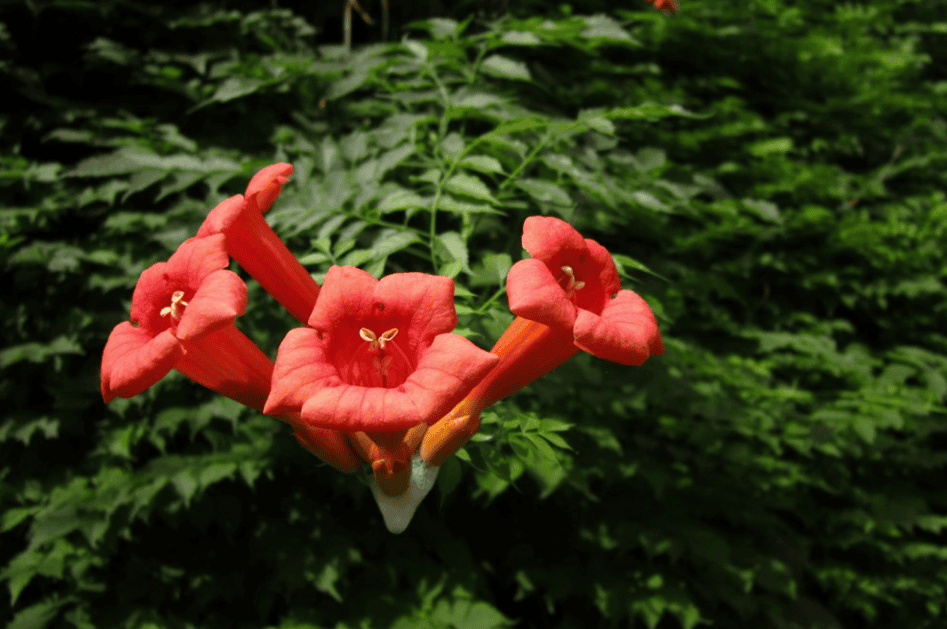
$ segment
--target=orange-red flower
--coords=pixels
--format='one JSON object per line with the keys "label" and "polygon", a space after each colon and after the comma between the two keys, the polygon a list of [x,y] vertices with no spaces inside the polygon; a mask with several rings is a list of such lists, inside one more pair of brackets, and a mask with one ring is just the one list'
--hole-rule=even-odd
{"label": "orange-red flower", "polygon": [[263,218],[272,205],[293,170],[291,164],[279,163],[264,168],[252,178],[244,195],[236,195],[222,202],[210,212],[197,233],[198,238],[220,233],[226,235],[226,250],[261,286],[303,324],[308,320],[319,293],[319,286]]}
{"label": "orange-red flower", "polygon": [[120,323],[113,330],[104,349],[101,370],[101,389],[104,401],[108,402],[117,397],[132,397],[146,390],[160,380],[173,368],[205,386],[254,408],[261,409],[269,391],[272,363],[253,343],[234,326],[235,317],[244,313],[247,302],[247,287],[238,276],[225,268],[229,262],[222,235],[205,238],[193,238],[184,242],[167,262],[158,263],[143,271],[132,297],[131,322]]}
{"label": "orange-red flower", "polygon": [[429,466],[439,465],[464,444],[479,426],[479,412],[556,368],[581,350],[620,364],[639,366],[650,356],[663,354],[664,350],[655,316],[642,298],[631,290],[622,290],[617,270],[609,252],[596,241],[583,238],[574,228],[556,217],[528,217],[524,224],[522,244],[532,257],[516,263],[507,276],[507,292],[511,311],[517,316],[491,351],[500,357],[499,363],[444,420],[430,429],[422,441],[421,456]]}
{"label": "orange-red flower", "polygon": [[417,273],[392,274],[379,281],[358,268],[333,266],[329,271],[307,328],[290,330],[278,349],[271,391],[264,410],[267,414],[299,413],[307,426],[367,434],[377,448],[365,447],[378,476],[389,477],[410,467],[410,454],[404,446],[406,433],[415,426],[434,423],[456,405],[499,360],[495,355],[482,350],[460,335],[450,333],[458,323],[453,303],[453,281],[448,278]]}
{"label": "orange-red flower", "polygon": [[654,8],[663,12],[669,15],[679,13],[680,3],[676,0],[645,0],[649,3],[654,3]]}

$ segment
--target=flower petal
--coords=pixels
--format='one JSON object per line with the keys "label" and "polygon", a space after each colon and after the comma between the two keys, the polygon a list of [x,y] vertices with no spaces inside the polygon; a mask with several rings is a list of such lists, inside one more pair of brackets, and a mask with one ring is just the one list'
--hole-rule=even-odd
{"label": "flower petal", "polygon": [[524,220],[522,242],[523,248],[527,250],[532,258],[540,260],[555,269],[562,265],[561,258],[582,254],[586,249],[585,241],[579,232],[563,220],[554,217],[532,216]]}
{"label": "flower petal", "polygon": [[325,338],[320,340],[318,331],[308,328],[296,328],[287,333],[279,347],[272,378],[271,390],[264,409],[264,414],[277,416],[286,415],[299,412],[305,402],[321,388],[339,386],[341,381],[336,367],[329,362],[325,352]]}
{"label": "flower petal", "polygon": [[277,163],[264,168],[253,177],[249,183],[245,195],[247,202],[255,207],[261,214],[268,211],[280,193],[283,185],[289,181],[288,176],[294,172],[292,165],[285,163]]}
{"label": "flower petal", "polygon": [[215,208],[210,211],[195,235],[200,238],[222,233],[239,220],[246,207],[246,200],[243,195],[235,195],[218,204]]}
{"label": "flower petal", "polygon": [[113,329],[104,349],[101,370],[101,386],[103,398],[107,404],[117,396],[128,398],[143,392],[163,378],[185,354],[180,342],[173,336],[170,330],[166,330],[153,338],[146,330],[133,326],[130,322],[122,322]]}
{"label": "flower petal", "polygon": [[140,329],[149,333],[153,336],[168,328],[168,320],[160,315],[160,310],[170,304],[169,297],[175,291],[173,278],[169,275],[167,262],[159,262],[149,267],[142,272],[136,285],[132,296],[131,321],[140,325]]}
{"label": "flower petal", "polygon": [[462,336],[455,334],[441,334],[435,338],[431,346],[422,355],[416,370],[401,387],[414,398],[416,407],[424,422],[430,425],[442,418],[467,395],[480,380],[484,378],[499,361],[499,356],[483,350]]}
{"label": "flower petal", "polygon": [[590,255],[590,259],[584,269],[595,273],[596,277],[593,279],[589,277],[584,278],[589,289],[599,286],[606,299],[610,299],[612,295],[621,290],[621,280],[614,261],[609,251],[595,240],[585,239],[586,246]]}
{"label": "flower petal", "polygon": [[384,432],[405,430],[422,423],[433,423],[448,413],[498,361],[498,357],[482,350],[463,337],[453,334],[442,334],[435,338],[429,349],[423,353],[416,369],[400,387],[388,389],[341,384],[319,388],[302,407],[303,420],[315,426],[349,431]]}
{"label": "flower petal", "polygon": [[374,290],[374,302],[384,305],[384,315],[393,322],[405,321],[406,329],[401,331],[406,335],[411,352],[419,352],[430,346],[434,339],[439,335],[451,332],[457,325],[457,318],[454,304],[454,282],[448,277],[419,273],[397,273],[385,277],[380,280]]}
{"label": "flower petal", "polygon": [[228,270],[218,270],[207,276],[187,306],[177,328],[177,337],[182,340],[193,340],[220,329],[235,322],[236,317],[244,314],[247,303],[247,286],[238,275]]}
{"label": "flower petal", "polygon": [[567,297],[565,292],[544,262],[535,258],[521,260],[514,264],[508,273],[507,280],[507,292],[510,310],[516,315],[551,327],[571,329],[576,317],[576,307]]}
{"label": "flower petal", "polygon": [[301,412],[303,420],[314,426],[349,431],[386,431],[405,430],[423,422],[411,396],[398,389],[372,388],[353,385],[342,384],[338,386],[322,388],[306,401]]}
{"label": "flower petal", "polygon": [[664,348],[653,312],[644,300],[631,290],[620,290],[616,297],[606,304],[600,316],[583,309],[579,310],[574,329],[576,346],[598,357],[624,365],[639,366],[650,356],[663,354]]}
{"label": "flower petal", "polygon": [[183,242],[169,259],[167,271],[172,278],[183,280],[188,288],[183,290],[190,289],[190,294],[194,295],[208,276],[216,271],[226,268],[230,262],[225,245],[226,240],[223,233],[201,238],[191,238]]}
{"label": "flower petal", "polygon": [[[349,323],[354,313],[370,312],[372,308],[372,292],[379,281],[364,270],[349,266],[332,266],[328,271],[317,301],[309,319],[309,324],[312,328],[328,332]],[[345,325],[347,330],[352,325]]]}

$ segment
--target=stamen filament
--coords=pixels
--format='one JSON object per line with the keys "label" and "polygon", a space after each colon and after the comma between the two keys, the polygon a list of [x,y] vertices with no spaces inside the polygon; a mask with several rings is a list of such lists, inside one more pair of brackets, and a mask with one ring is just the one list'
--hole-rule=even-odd
{"label": "stamen filament", "polygon": [[171,305],[161,309],[159,313],[162,317],[170,314],[172,318],[176,320],[180,318],[181,315],[178,311],[178,306],[187,306],[188,302],[183,301],[184,292],[179,290],[174,292],[171,297]]}

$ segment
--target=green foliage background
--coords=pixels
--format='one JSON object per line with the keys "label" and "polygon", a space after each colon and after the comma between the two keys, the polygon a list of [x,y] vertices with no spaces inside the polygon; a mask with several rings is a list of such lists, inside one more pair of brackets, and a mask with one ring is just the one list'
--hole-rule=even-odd
{"label": "green foliage background", "polygon": [[[3,275],[0,448],[0,621],[13,629],[52,627],[488,628],[493,627],[802,628],[947,626],[947,496],[943,489],[947,451],[947,309],[946,300],[947,12],[938,0],[684,2],[680,16],[667,17],[645,5],[520,3],[495,23],[475,19],[476,5],[397,7],[393,43],[358,22],[351,56],[322,25],[341,23],[341,6],[279,8],[266,3],[101,3],[54,0],[0,8],[0,78],[11,87],[0,116],[0,265]],[[629,286],[646,298],[659,317],[667,352],[636,369],[583,356],[487,412],[476,439],[448,464],[405,534],[388,535],[363,480],[328,469],[298,447],[285,426],[171,375],[143,396],[102,404],[97,367],[108,332],[127,315],[139,272],[172,253],[221,199],[242,192],[253,172],[274,161],[290,161],[297,171],[267,217],[318,280],[332,263],[358,265],[374,274],[421,270],[455,277],[461,332],[488,349],[511,319],[502,292],[506,270],[520,255],[522,219],[538,212],[562,217],[612,250]],[[293,321],[251,280],[251,307],[238,325],[271,356]]]}

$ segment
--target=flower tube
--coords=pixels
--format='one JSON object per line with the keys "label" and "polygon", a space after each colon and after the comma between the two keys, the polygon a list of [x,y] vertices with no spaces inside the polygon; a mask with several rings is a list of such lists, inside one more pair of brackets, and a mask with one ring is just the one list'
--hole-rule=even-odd
{"label": "flower tube", "polygon": [[511,311],[517,316],[490,352],[500,356],[500,362],[451,412],[427,431],[420,447],[421,457],[429,467],[438,466],[466,443],[479,426],[482,410],[551,371],[582,350],[601,358],[629,366],[641,366],[649,356],[663,354],[664,350],[656,320],[646,302],[631,290],[622,290],[617,270],[609,252],[594,240],[584,239],[574,228],[556,217],[528,217],[524,224],[522,244],[533,258],[518,261],[507,276],[507,291]]}
{"label": "flower tube", "polygon": [[[356,267],[331,267],[307,327],[288,332],[278,350],[270,395],[263,412],[270,414],[298,412],[306,426],[349,432],[372,463],[376,480],[387,495],[400,495],[407,486],[411,454],[422,425],[433,424],[455,406],[499,360],[495,355],[482,350],[460,335],[451,333],[458,322],[453,304],[453,281],[448,278],[417,273],[394,274],[378,280]],[[365,433],[366,440],[355,433]]]}
{"label": "flower tube", "polygon": [[319,292],[319,286],[312,277],[263,218],[293,171],[293,167],[285,162],[265,167],[252,178],[244,195],[236,195],[222,202],[211,211],[197,232],[198,237],[220,234],[226,235],[226,250],[262,287],[303,324],[308,320]]}

